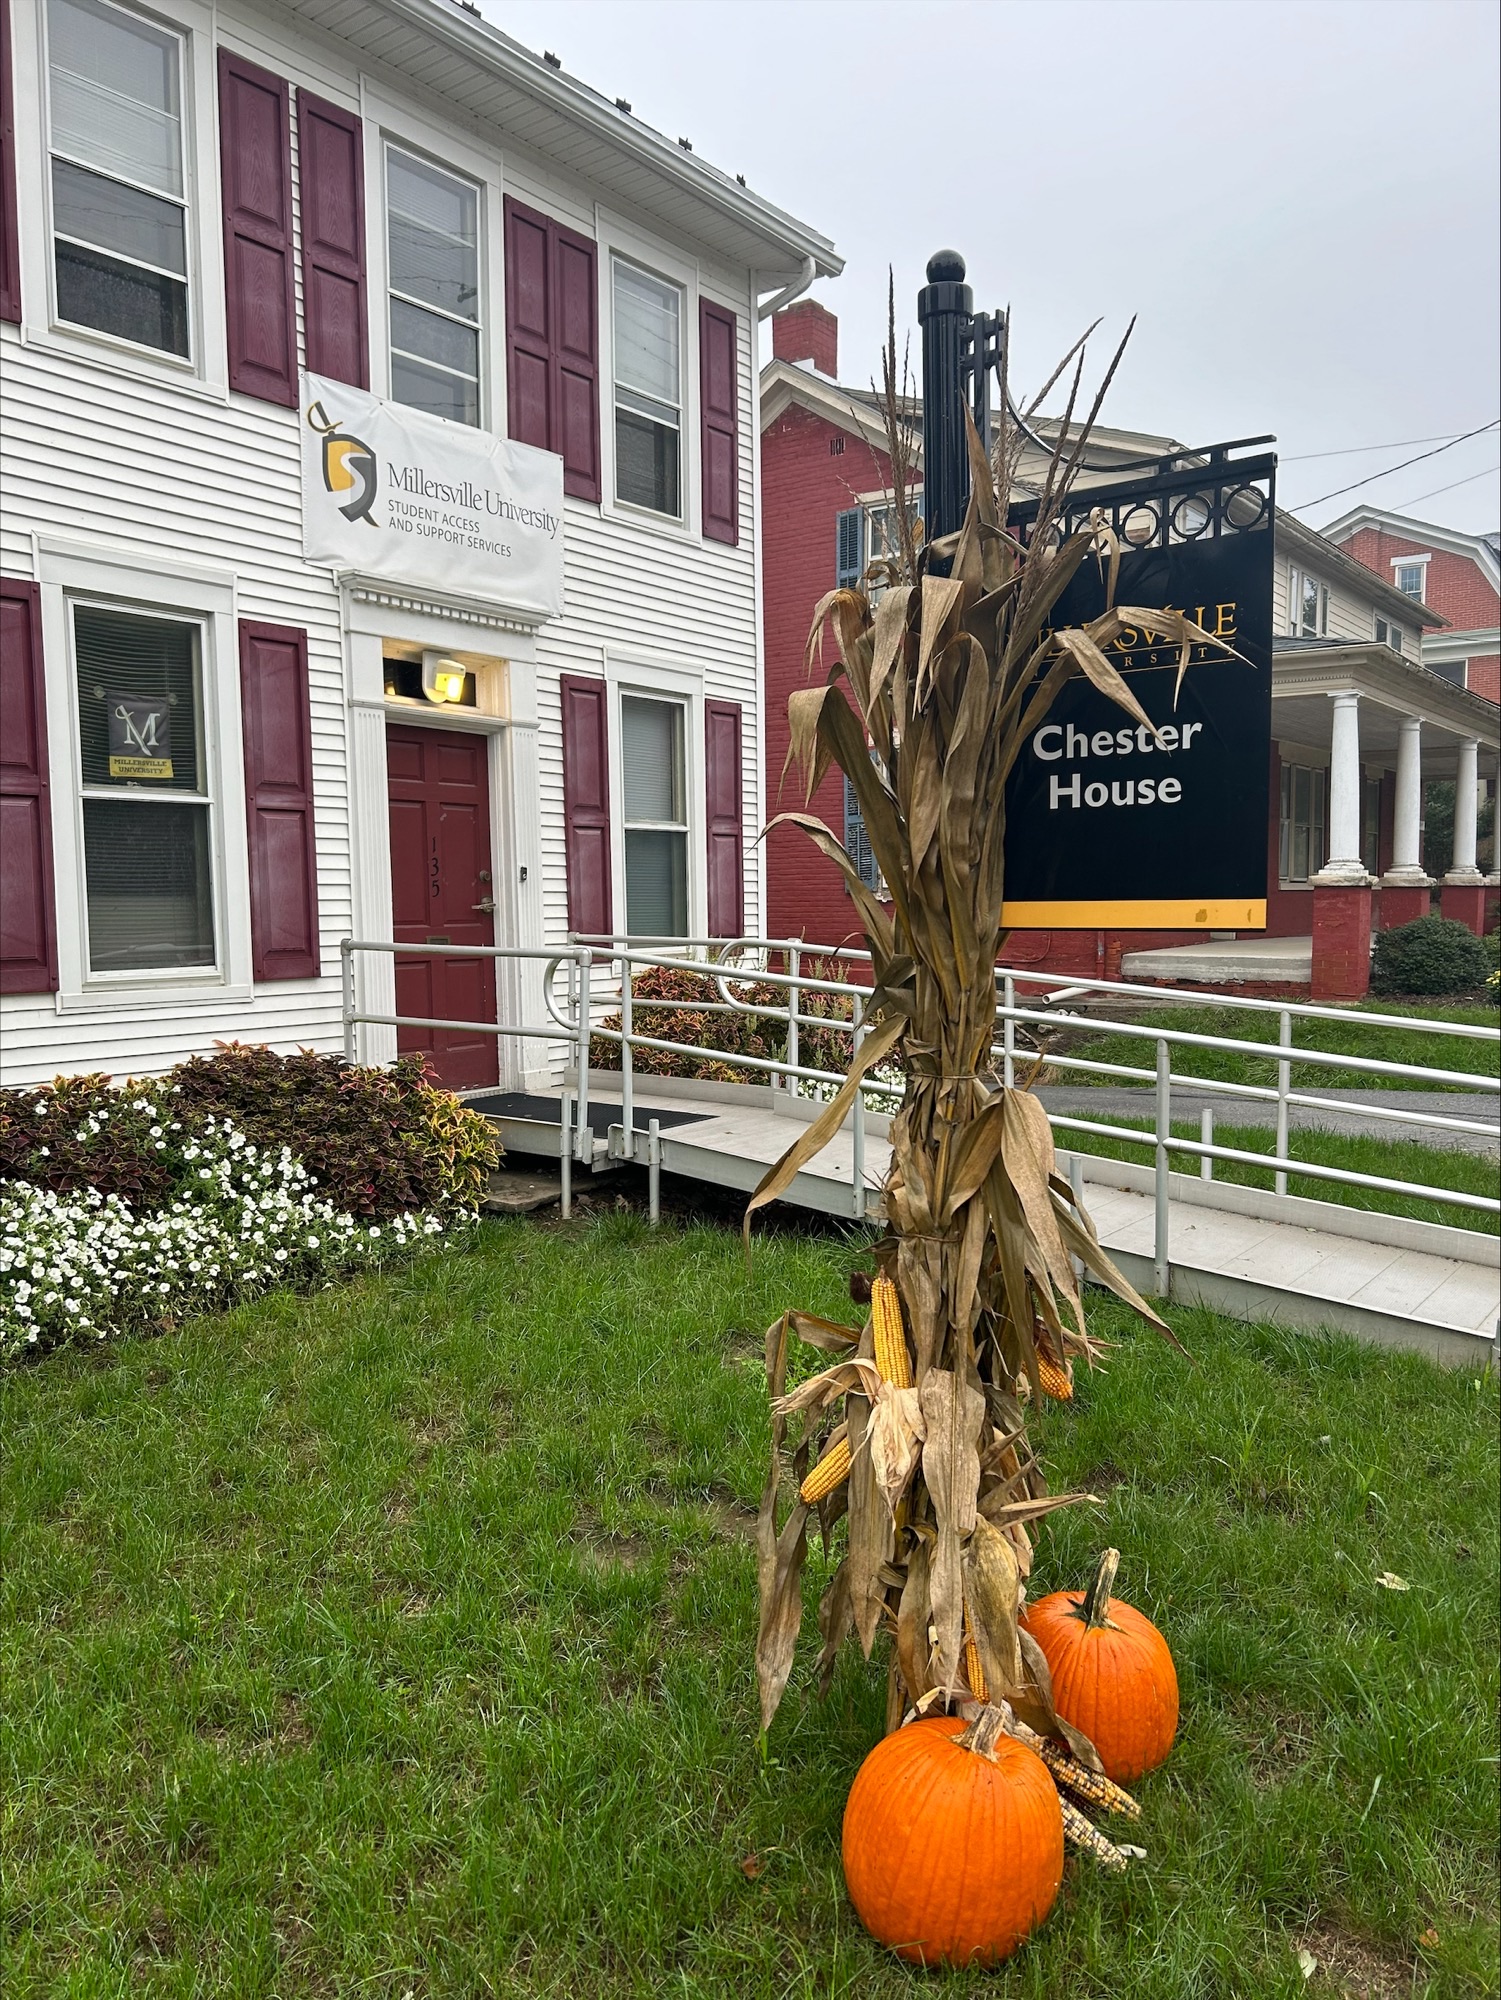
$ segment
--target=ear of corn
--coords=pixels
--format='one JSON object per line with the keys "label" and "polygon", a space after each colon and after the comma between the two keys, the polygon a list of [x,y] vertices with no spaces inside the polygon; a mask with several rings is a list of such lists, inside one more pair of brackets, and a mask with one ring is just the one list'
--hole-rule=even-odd
{"label": "ear of corn", "polygon": [[1101,1774],[1094,1772],[1066,1751],[1052,1738],[1040,1738],[1035,1747],[1057,1783],[1098,1809],[1133,1819],[1139,1818],[1141,1809],[1137,1801],[1121,1787]]}
{"label": "ear of corn", "polygon": [[1112,1872],[1122,1872],[1127,1866],[1127,1856],[1091,1823],[1078,1808],[1065,1798],[1060,1797],[1065,1841],[1087,1853],[1101,1866]]}
{"label": "ear of corn", "polygon": [[912,1376],[903,1323],[900,1297],[896,1284],[888,1276],[880,1275],[872,1282],[871,1297],[875,1363],[882,1377],[898,1389],[912,1387]]}
{"label": "ear of corn", "polygon": [[851,1453],[847,1434],[841,1434],[805,1477],[800,1489],[800,1497],[804,1504],[812,1505],[823,1499],[848,1477],[851,1463]]}
{"label": "ear of corn", "polygon": [[973,1635],[966,1629],[964,1652],[966,1678],[974,1698],[981,1702],[989,1702],[988,1684]]}
{"label": "ear of corn", "polygon": [[1037,1346],[1038,1386],[1042,1393],[1056,1400],[1071,1400],[1074,1393],[1073,1383],[1067,1369],[1056,1360],[1048,1347],[1039,1342]]}

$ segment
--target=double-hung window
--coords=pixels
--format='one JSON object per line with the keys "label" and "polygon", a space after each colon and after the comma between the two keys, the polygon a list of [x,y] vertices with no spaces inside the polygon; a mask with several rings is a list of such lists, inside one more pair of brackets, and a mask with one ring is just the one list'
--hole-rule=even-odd
{"label": "double-hung window", "polygon": [[188,223],[183,140],[181,39],[104,0],[47,0],[52,222],[58,319],[185,358],[191,351],[188,272]]}
{"label": "double-hung window", "polygon": [[621,751],[627,928],[631,936],[649,938],[685,937],[688,933],[688,834],[684,704],[679,701],[623,694],[621,701]]}
{"label": "double-hung window", "polygon": [[1323,865],[1325,858],[1325,775],[1322,770],[1284,763],[1281,768],[1281,791],[1279,829],[1279,876],[1285,882],[1306,883]]}
{"label": "double-hung window", "polygon": [[1401,628],[1380,618],[1375,618],[1375,635],[1377,643],[1387,645],[1400,655],[1403,651],[1403,634]]}
{"label": "double-hung window", "polygon": [[477,426],[481,423],[481,299],[479,237],[479,188],[395,146],[386,147],[386,181],[391,393],[393,400],[451,420]]}
{"label": "double-hung window", "polygon": [[618,259],[613,264],[613,352],[616,483],[617,500],[677,519],[682,515],[682,294],[680,289]]}
{"label": "double-hung window", "polygon": [[1328,635],[1329,591],[1317,578],[1294,568],[1290,573],[1289,614],[1289,630],[1294,636],[1315,637]]}
{"label": "double-hung window", "polygon": [[1418,601],[1422,600],[1424,579],[1424,563],[1399,563],[1394,566],[1394,580],[1396,589],[1404,595]]}
{"label": "double-hung window", "polygon": [[212,876],[212,802],[206,769],[201,634],[198,623],[130,613],[75,601],[72,616],[81,771],[88,970],[95,975],[205,967],[216,964]]}

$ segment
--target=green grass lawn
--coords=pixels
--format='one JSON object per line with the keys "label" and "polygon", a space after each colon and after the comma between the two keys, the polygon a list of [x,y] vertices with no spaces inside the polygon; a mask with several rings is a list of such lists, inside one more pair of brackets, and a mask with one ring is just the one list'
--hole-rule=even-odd
{"label": "green grass lawn", "polygon": [[[1498,1073],[1498,1042],[1363,1024],[1362,1012],[1441,1020],[1496,1030],[1498,1019],[1495,1008],[1443,1004],[1403,1005],[1375,1000],[1350,1009],[1342,1021],[1293,1019],[1292,1046],[1376,1060],[1399,1062],[1493,1077]],[[1275,1045],[1280,1038],[1279,1015],[1206,1004],[1153,1008],[1127,1018],[1139,1025]],[[1276,1086],[1276,1059],[1172,1044],[1174,1076]],[[1079,1031],[1048,1043],[1060,1053],[1153,1071],[1155,1063],[1154,1044],[1144,1039]],[[1299,1062],[1292,1065],[1291,1083],[1294,1090],[1313,1091],[1334,1087],[1398,1089],[1453,1088]],[[1072,1084],[1117,1084],[1130,1081],[1059,1068],[1055,1080]]]}
{"label": "green grass lawn", "polygon": [[[1465,1152],[1350,1133],[1294,1128],[1289,1135],[1289,1156],[1316,1164],[1495,1198],[1499,1190],[1496,1160]],[[1299,1174],[1288,1167],[1288,1193],[1370,1211],[1396,1214],[1494,1234],[1501,1230],[1501,1218],[1494,1212]],[[1054,1135],[1059,1147],[1145,1164],[1155,1160],[1155,1144],[1105,1138],[1059,1126]],[[1264,1127],[1239,1127],[1215,1121],[1214,1142],[1244,1151],[1273,1154],[1276,1132]],[[1266,1189],[1275,1188],[1275,1169],[1216,1159],[1214,1165],[1215,1179]],[[1153,1132],[1152,1120],[1111,1114],[1096,1122]],[[1201,1165],[1197,1155],[1179,1151],[1171,1156],[1172,1171],[1196,1175]],[[1176,1137],[1197,1141],[1202,1137],[1196,1121],[1174,1121],[1171,1130]]]}
{"label": "green grass lawn", "polygon": [[838,1837],[846,1789],[881,1726],[883,1673],[847,1657],[824,1704],[812,1689],[813,1603],[827,1566],[813,1554],[803,1652],[767,1745],[758,1742],[752,1661],[756,1580],[746,1525],[762,1480],[766,1425],[760,1331],[785,1304],[841,1315],[854,1241],[787,1234],[761,1239],[749,1278],[734,1233],[609,1213],[554,1229],[507,1221],[405,1270],[307,1298],[284,1296],[114,1352],[60,1354],[4,1382],[3,1769],[7,2000],[33,1996],[405,1996],[722,1996],[740,2000],[945,1993],[1138,2000],[1488,1994],[1496,1992],[1497,1386],[1414,1359],[1173,1311],[1192,1363],[1102,1304],[1095,1325],[1118,1340],[1108,1365],[1038,1426],[1056,1483],[1087,1484],[1107,1505],[1056,1516],[1043,1535],[1034,1587],[1079,1583],[1104,1540],[1122,1548],[1121,1590],[1166,1630],[1180,1666],[1184,1725],[1171,1761],[1140,1786],[1147,1860],[1119,1879],[1071,1859],[1057,1910],[1036,1940],[997,1975],[911,1973],[866,1940],[843,1897]]}

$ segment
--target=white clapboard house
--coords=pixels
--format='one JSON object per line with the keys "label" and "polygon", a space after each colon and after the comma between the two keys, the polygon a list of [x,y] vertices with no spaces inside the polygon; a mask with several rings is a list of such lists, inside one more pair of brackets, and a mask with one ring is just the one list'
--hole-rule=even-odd
{"label": "white clapboard house", "polygon": [[[840,262],[827,240],[451,0],[4,0],[6,91],[0,260],[0,582],[4,670],[0,738],[0,1077],[13,1084],[82,1069],[148,1073],[221,1039],[341,1047],[340,940],[539,946],[573,932],[737,935],[763,926],[754,804],[763,794],[757,525],[758,316]],[[515,966],[441,955],[361,965],[362,1008],[458,1019],[538,1017]],[[458,1086],[497,1080],[494,1037],[414,1033]],[[521,1084],[545,1058],[499,1056],[500,1081]],[[362,1052],[389,1056],[395,1034],[369,1029]]]}

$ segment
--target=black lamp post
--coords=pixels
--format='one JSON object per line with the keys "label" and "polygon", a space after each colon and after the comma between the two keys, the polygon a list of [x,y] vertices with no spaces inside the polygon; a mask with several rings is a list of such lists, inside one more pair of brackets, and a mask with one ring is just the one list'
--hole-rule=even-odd
{"label": "black lamp post", "polygon": [[927,283],[918,293],[918,313],[922,344],[923,441],[923,506],[925,539],[930,542],[957,531],[962,524],[969,491],[968,456],[962,418],[966,349],[973,337],[973,291],[965,281],[965,260],[954,250],[940,250],[929,259],[926,269]]}

